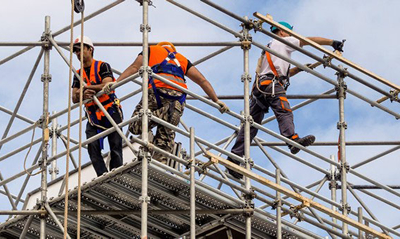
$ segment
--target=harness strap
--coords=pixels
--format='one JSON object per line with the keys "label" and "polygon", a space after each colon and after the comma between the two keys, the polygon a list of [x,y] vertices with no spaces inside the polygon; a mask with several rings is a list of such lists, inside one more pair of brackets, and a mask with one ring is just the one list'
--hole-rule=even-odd
{"label": "harness strap", "polygon": [[277,78],[279,78],[279,75],[272,61],[271,56],[269,52],[265,51],[265,54],[270,67],[272,71]]}
{"label": "harness strap", "polygon": [[152,86],[155,97],[156,98],[157,106],[158,109],[162,107],[162,104],[160,96],[161,96],[164,98],[174,100],[178,100],[181,104],[181,105],[185,102],[186,98],[186,93],[182,93],[182,95],[180,96],[172,96],[159,91],[158,90],[155,85],[153,78],[154,77],[149,77],[149,82]]}

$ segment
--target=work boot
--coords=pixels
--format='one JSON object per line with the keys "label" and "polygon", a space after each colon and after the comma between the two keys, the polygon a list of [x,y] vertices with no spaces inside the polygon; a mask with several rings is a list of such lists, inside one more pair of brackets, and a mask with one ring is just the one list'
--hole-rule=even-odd
{"label": "work boot", "polygon": [[[241,180],[243,177],[243,175],[235,171],[228,168],[227,169],[228,173],[235,178],[239,180]],[[229,157],[226,159],[238,165],[240,165],[240,162],[236,160],[232,159]]]}
{"label": "work boot", "polygon": [[[311,135],[308,135],[302,138],[298,137],[298,138],[292,140],[299,144],[305,147],[312,145],[315,141],[315,136]],[[297,154],[300,150],[300,149],[294,146],[290,145],[289,144],[289,148],[292,154]]]}

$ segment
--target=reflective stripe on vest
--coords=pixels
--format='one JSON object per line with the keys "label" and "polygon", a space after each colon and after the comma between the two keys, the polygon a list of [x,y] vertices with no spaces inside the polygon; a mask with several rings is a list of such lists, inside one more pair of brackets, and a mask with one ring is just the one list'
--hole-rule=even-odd
{"label": "reflective stripe on vest", "polygon": [[[88,77],[85,70],[83,70],[83,81],[88,85],[86,86],[101,84],[102,80],[100,74],[99,75],[100,71],[101,64],[104,62],[100,61],[97,61],[93,59],[91,66],[90,72],[90,76],[88,79]],[[85,104],[86,110],[86,111],[89,115],[89,119],[95,124],[99,124],[98,123],[93,121],[101,121],[102,117],[105,117],[104,113],[97,106],[94,101],[92,101]],[[103,106],[108,111],[111,106],[113,105],[114,101],[116,98],[115,91],[111,91],[110,94],[104,94],[98,97],[98,99]],[[78,74],[80,74],[80,70],[77,70]],[[112,80],[115,81],[115,79]]]}
{"label": "reflective stripe on vest", "polygon": [[[181,73],[173,72],[174,67],[167,68],[169,73],[163,72],[163,68],[158,66],[165,60],[169,65],[173,65],[178,67],[182,70],[184,76],[187,70],[188,60],[182,55],[173,51],[170,47],[154,46],[150,46],[150,50],[149,65],[154,71],[158,71],[157,75],[158,74],[163,77],[174,83],[175,83],[184,88],[187,89],[187,86],[185,82],[184,78],[180,77]],[[157,88],[167,88],[175,90],[180,91],[180,90],[161,81],[154,78],[154,83]],[[149,88],[153,88],[152,87],[149,83]],[[153,67],[158,67],[157,70]]]}

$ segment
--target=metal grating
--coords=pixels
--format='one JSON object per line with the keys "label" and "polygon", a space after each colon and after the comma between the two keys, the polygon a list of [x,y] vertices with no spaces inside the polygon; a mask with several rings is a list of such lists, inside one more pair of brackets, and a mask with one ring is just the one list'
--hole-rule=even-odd
{"label": "metal grating", "polygon": [[[119,210],[140,211],[141,181],[141,163],[136,160],[119,168],[83,184],[82,189],[81,210]],[[165,170],[151,163],[149,167],[149,189],[148,193],[151,199],[149,210],[190,210],[190,185],[188,180]],[[81,238],[140,238],[140,214],[136,213],[112,215],[101,214],[87,215],[83,213],[81,217]],[[149,213],[148,222],[148,238],[178,238],[190,231],[190,214],[153,214]],[[200,184],[196,184],[196,210],[240,209],[243,205],[239,205],[233,200],[231,195],[221,192],[222,197],[215,195]],[[199,233],[213,227],[209,225],[221,225],[243,233],[245,232],[245,218],[241,215],[226,215],[200,214],[195,217]],[[276,234],[276,228],[274,222],[263,215],[255,213],[252,222],[252,238],[274,238]],[[19,237],[29,216],[17,216],[0,225],[0,237],[11,238],[19,238]],[[62,238],[63,234],[49,216],[46,221],[46,238]],[[35,215],[26,238],[39,238],[40,226],[40,218]],[[49,203],[51,207],[55,212],[64,210],[64,195],[56,198],[50,198]],[[77,211],[77,188],[69,191],[69,211]],[[68,232],[72,238],[76,237],[76,215],[69,213]],[[299,232],[293,233],[284,227],[283,238],[298,238]],[[58,217],[63,223],[63,215],[59,213]]]}

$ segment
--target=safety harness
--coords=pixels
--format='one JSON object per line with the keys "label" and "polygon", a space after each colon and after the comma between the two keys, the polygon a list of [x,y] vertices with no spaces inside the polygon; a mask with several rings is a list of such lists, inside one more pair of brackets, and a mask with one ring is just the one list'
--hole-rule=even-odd
{"label": "safety harness", "polygon": [[[96,105],[94,101],[92,101],[85,104],[85,110],[89,123],[97,128],[97,133],[100,133],[107,128],[111,127],[111,124],[105,116],[101,109]],[[121,106],[119,100],[115,94],[115,90],[109,93],[111,94],[104,94],[99,97],[99,101],[110,115],[114,114],[115,112],[119,113],[122,119],[122,115]],[[97,84],[101,84],[102,82],[100,75],[99,76],[100,67],[103,62],[99,61],[93,60],[91,67],[90,74],[89,78],[84,70],[83,73],[83,78],[87,85]],[[99,139],[101,149],[105,148],[104,147],[103,142],[104,138],[103,137]],[[80,70],[77,70],[78,74],[80,74]],[[115,81],[115,79],[112,80]]]}
{"label": "safety harness", "polygon": [[[186,81],[184,77],[184,73],[180,64],[176,57],[177,52],[176,51],[172,52],[170,52],[167,48],[163,47],[168,53],[168,55],[162,62],[151,67],[154,73],[158,74],[159,73],[163,73],[170,74],[174,76],[178,77],[184,80],[185,84],[187,82]],[[181,105],[185,102],[186,98],[186,93],[182,93],[182,95],[180,96],[172,96],[164,93],[157,89],[157,88],[154,82],[154,78],[150,76],[149,79],[149,83],[153,89],[154,94],[157,102],[157,107],[160,108],[162,107],[161,99],[160,96],[167,99],[174,100],[178,100]],[[170,60],[174,60],[175,64],[169,63]]]}

